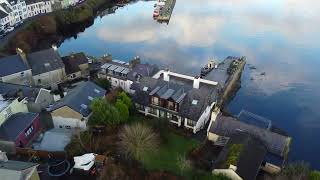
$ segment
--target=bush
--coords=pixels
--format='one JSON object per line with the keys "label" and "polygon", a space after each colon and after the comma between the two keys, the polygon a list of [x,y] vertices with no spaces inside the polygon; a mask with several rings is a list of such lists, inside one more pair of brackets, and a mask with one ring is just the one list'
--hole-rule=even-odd
{"label": "bush", "polygon": [[136,123],[129,126],[128,125],[124,126],[123,130],[119,133],[120,141],[119,146],[120,150],[126,157],[131,158],[142,161],[147,153],[151,153],[156,151],[158,149],[159,145],[159,139],[158,134],[154,133],[153,129],[146,125],[141,123]]}
{"label": "bush", "polygon": [[118,99],[115,105],[115,108],[118,110],[121,123],[122,122],[126,122],[128,120],[129,116],[129,111],[127,105],[126,107],[126,103],[125,105],[122,100]]}
{"label": "bush", "polygon": [[121,123],[120,119],[120,115],[117,109],[107,101],[104,99],[94,99],[91,104],[90,107],[92,110],[92,115],[90,118],[90,124],[95,125],[117,125]]}
{"label": "bush", "polygon": [[125,92],[121,92],[120,94],[119,92],[118,99],[120,99],[128,108],[129,109],[133,108],[132,107],[132,103],[131,99]]}
{"label": "bush", "polygon": [[309,179],[312,180],[320,180],[320,172],[318,171],[312,171],[309,176]]}

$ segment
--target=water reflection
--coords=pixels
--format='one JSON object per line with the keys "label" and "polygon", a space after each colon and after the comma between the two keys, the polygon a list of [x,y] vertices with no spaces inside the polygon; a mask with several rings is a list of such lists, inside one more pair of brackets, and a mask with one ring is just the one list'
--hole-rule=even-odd
{"label": "water reflection", "polygon": [[[138,2],[117,10],[114,14],[95,19],[95,24],[79,35],[76,40],[71,39],[61,45],[60,50],[64,55],[72,51],[85,51],[92,55],[99,56],[107,52],[112,53],[115,58],[127,60],[136,55],[149,62],[158,64],[182,72],[186,72],[195,74],[199,72],[201,66],[206,63],[209,58],[216,57],[221,59],[229,55],[238,56],[247,55],[248,63],[257,66],[256,71],[246,68],[241,89],[229,108],[231,112],[237,113],[243,108],[274,120],[275,124],[286,130],[294,137],[292,150],[290,155],[290,159],[303,159],[311,162],[313,166],[320,168],[320,157],[314,158],[320,148],[315,139],[320,136],[320,113],[317,109],[320,98],[317,91],[320,87],[318,67],[320,63],[317,52],[319,48],[320,36],[317,32],[320,22],[320,12],[316,8],[320,6],[320,2],[311,1],[285,0],[280,1],[276,0],[267,1],[247,0],[226,0],[222,1],[216,0],[177,0],[169,25],[156,23],[152,17],[154,2]],[[260,74],[265,71],[265,75]]]}

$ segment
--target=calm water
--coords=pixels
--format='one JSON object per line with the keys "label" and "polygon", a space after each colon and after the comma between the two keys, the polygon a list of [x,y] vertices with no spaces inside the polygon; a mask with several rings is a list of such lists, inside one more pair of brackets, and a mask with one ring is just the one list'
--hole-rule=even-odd
{"label": "calm water", "polygon": [[[242,87],[235,98],[228,107],[232,113],[237,114],[243,109],[256,113],[272,120],[275,125],[287,131],[293,138],[293,142],[289,156],[290,160],[304,160],[310,162],[314,168],[320,168],[320,144],[318,138],[320,138],[320,97],[319,93],[320,85],[319,59],[320,37],[318,32],[320,28],[320,2],[309,0],[302,1],[294,0],[271,0],[267,1],[249,0],[178,0],[169,24],[159,24],[153,20],[152,15],[154,2],[138,2],[119,9],[113,14],[96,19],[94,25],[79,34],[77,39],[70,39],[64,42],[59,49],[62,54],[67,54],[71,52],[84,51],[91,55],[100,56],[105,53],[111,53],[114,58],[128,60],[134,56],[139,55],[144,61],[158,64],[176,71],[187,73],[198,73],[200,67],[213,57],[222,59],[229,55],[238,56],[247,56],[248,63],[258,68],[253,70],[246,67],[242,80]],[[265,71],[265,76],[260,74]]]}

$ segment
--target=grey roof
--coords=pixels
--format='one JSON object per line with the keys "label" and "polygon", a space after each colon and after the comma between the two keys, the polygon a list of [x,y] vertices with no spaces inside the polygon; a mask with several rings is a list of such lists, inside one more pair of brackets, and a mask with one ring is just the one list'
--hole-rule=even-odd
{"label": "grey roof", "polygon": [[[157,96],[163,99],[170,100],[179,103],[179,112],[176,113],[181,116],[192,120],[197,121],[206,108],[210,105],[217,100],[217,90],[215,86],[200,85],[200,88],[198,89],[193,88],[193,81],[182,81],[178,79],[171,78],[169,82],[164,81],[162,78],[156,79],[149,77],[144,77],[138,82],[134,82],[131,89],[136,91],[133,97],[133,101],[143,105],[147,106],[151,104],[149,96]],[[193,100],[198,100],[198,103],[195,105],[191,104]],[[143,91],[144,87],[148,87],[148,91]]]}
{"label": "grey roof", "polygon": [[228,81],[230,76],[227,71],[230,65],[234,60],[238,60],[239,58],[228,56],[225,60],[218,64],[218,68],[217,69],[213,69],[210,73],[205,76],[204,79],[205,79],[217,82],[221,85],[224,86],[227,82]]}
{"label": "grey roof", "polygon": [[28,175],[33,172],[33,171],[38,164],[35,163],[18,161],[8,160],[9,161],[1,162],[0,163],[0,169],[1,179],[4,180],[11,180],[16,179],[18,180],[23,179],[27,179]]}
{"label": "grey roof", "polygon": [[31,125],[33,121],[38,115],[37,113],[24,113],[20,112],[10,116],[1,126],[0,129],[0,138],[6,140],[11,141],[15,141],[19,134],[23,131],[30,125]]}
{"label": "grey roof", "polygon": [[127,78],[132,81],[136,81],[138,77],[138,76],[143,77],[149,76],[150,77],[154,75],[158,70],[158,68],[156,66],[147,64],[137,64],[137,66],[136,64],[128,74]]}
{"label": "grey roof", "polygon": [[[228,153],[230,146],[234,145],[235,144],[239,144],[243,145],[242,151],[240,153],[239,158],[236,165],[237,167],[236,173],[245,180],[255,180],[260,170],[260,167],[265,157],[267,152],[266,148],[260,140],[246,133],[243,133],[239,132],[238,134],[234,134],[230,139],[225,147],[222,152],[217,159],[219,159],[225,161],[228,157]],[[220,159],[222,155],[225,158]],[[227,168],[229,167],[224,167]]]}
{"label": "grey roof", "polygon": [[11,55],[13,56],[8,56],[0,59],[0,77],[2,77],[17,73],[25,71],[29,69],[28,67],[23,61],[19,55]]}
{"label": "grey roof", "polygon": [[240,131],[246,132],[261,140],[266,146],[269,152],[280,156],[284,156],[285,151],[287,147],[289,144],[289,140],[290,138],[258,127],[251,125],[247,124],[236,119],[232,117],[226,116],[219,114],[216,120],[211,126],[209,130],[213,133],[221,136],[230,137],[239,132]]}
{"label": "grey roof", "polygon": [[[67,106],[77,112],[81,114],[85,117],[87,117],[91,112],[90,108],[89,108],[91,101],[91,100],[87,98],[90,96],[93,98],[97,98],[102,97],[106,94],[106,90],[105,90],[91,81],[87,81],[81,83],[73,89],[63,98],[52,107],[52,111],[53,111],[62,107]],[[88,107],[86,108],[82,107],[82,105],[84,105]]]}
{"label": "grey roof", "polygon": [[65,68],[66,74],[70,74],[81,71],[80,70],[79,65],[86,64],[88,63],[88,59],[84,53],[78,53],[74,54],[70,54],[72,55],[62,57],[62,60],[65,65]]}
{"label": "grey roof", "polygon": [[35,75],[36,75],[48,72],[65,67],[60,56],[57,51],[53,50],[55,49],[50,48],[45,50],[35,52],[27,55],[27,59],[30,66],[32,70],[32,74]]}
{"label": "grey roof", "polygon": [[25,96],[28,100],[29,101],[35,101],[38,94],[40,90],[40,88],[27,86],[14,84],[0,82],[0,94],[1,94],[6,98],[14,98],[21,97],[25,98]]}
{"label": "grey roof", "polygon": [[0,19],[4,18],[8,16],[8,14],[0,9]]}

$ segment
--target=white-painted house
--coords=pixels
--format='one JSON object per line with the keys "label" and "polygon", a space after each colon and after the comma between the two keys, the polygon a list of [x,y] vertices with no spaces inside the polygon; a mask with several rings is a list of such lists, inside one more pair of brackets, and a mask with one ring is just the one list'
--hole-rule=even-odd
{"label": "white-painted house", "polygon": [[95,98],[101,98],[105,96],[106,91],[91,81],[86,81],[88,82],[83,82],[76,87],[72,90],[63,98],[53,106],[51,110],[51,114],[53,121],[54,127],[56,128],[73,129],[78,128],[83,130],[87,128],[87,123],[91,115],[91,111],[89,107],[91,102]]}
{"label": "white-painted house", "polygon": [[99,79],[100,78],[104,78],[108,79],[113,87],[119,87],[121,88],[128,93],[132,93],[131,90],[131,85],[136,81],[142,78],[143,77],[151,76],[155,74],[158,71],[156,67],[148,64],[140,64],[140,63],[133,65],[129,65],[131,64],[121,61],[117,60],[113,60],[101,66],[101,70],[98,74]]}
{"label": "white-painted house", "polygon": [[26,1],[27,5],[27,17],[32,17],[41,14],[49,13],[52,12],[51,1],[49,0],[28,0]]}
{"label": "white-painted house", "polygon": [[217,91],[217,82],[201,79],[199,78],[172,72],[168,70],[161,70],[152,77],[143,77],[138,81],[134,82],[131,89],[133,90],[133,99],[138,110],[142,113],[159,118],[166,118],[172,123],[185,127],[187,129],[191,129],[195,133],[205,127],[210,118],[212,110],[215,106],[218,94]]}

